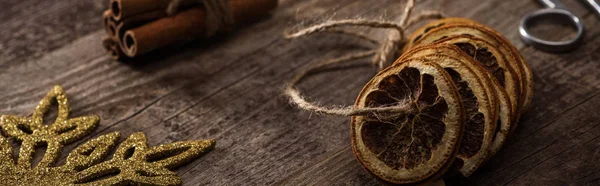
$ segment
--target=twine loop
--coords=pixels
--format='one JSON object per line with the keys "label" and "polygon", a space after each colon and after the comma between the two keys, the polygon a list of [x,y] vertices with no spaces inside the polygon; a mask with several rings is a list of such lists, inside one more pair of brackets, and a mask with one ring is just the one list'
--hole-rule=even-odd
{"label": "twine loop", "polygon": [[194,4],[202,4],[206,12],[206,21],[205,36],[208,37],[214,36],[218,31],[230,31],[235,23],[235,21],[227,0],[172,0],[169,4],[166,10],[168,16],[174,15],[178,12],[180,8]]}
{"label": "twine loop", "polygon": [[[387,117],[397,116],[413,111],[412,104],[408,101],[403,101],[393,105],[378,107],[355,108],[351,106],[341,107],[324,107],[312,102],[306,100],[294,86],[312,72],[322,69],[328,66],[356,60],[372,56],[371,63],[380,70],[390,65],[394,60],[400,56],[400,50],[406,42],[405,28],[425,19],[439,19],[444,17],[442,13],[437,11],[424,11],[411,18],[411,13],[415,5],[415,0],[408,0],[399,23],[386,21],[379,21],[363,19],[346,19],[334,21],[329,21],[302,29],[293,33],[284,34],[286,38],[291,39],[297,38],[315,33],[324,32],[328,32],[353,36],[362,40],[368,43],[379,45],[379,48],[364,52],[351,54],[337,58],[317,62],[296,74],[290,82],[284,87],[284,94],[290,98],[290,102],[302,109],[322,114],[344,116],[355,116],[374,115],[380,119],[385,113]],[[361,33],[353,32],[343,29],[336,29],[343,26],[364,26],[370,28],[378,28],[391,29],[395,32],[390,32],[384,42],[381,42]]]}

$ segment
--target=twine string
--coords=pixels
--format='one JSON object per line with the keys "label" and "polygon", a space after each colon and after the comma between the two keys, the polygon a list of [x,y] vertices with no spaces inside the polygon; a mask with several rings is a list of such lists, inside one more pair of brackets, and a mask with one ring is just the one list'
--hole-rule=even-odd
{"label": "twine string", "polygon": [[[299,90],[295,87],[300,81],[313,72],[324,68],[331,65],[344,63],[372,56],[371,63],[376,66],[380,70],[390,65],[400,54],[400,48],[406,43],[405,32],[405,28],[425,19],[439,19],[444,17],[441,12],[435,11],[424,11],[411,18],[411,13],[415,5],[415,0],[408,0],[399,23],[384,21],[379,21],[363,19],[346,19],[334,21],[329,21],[302,29],[294,33],[285,34],[285,38],[292,39],[310,35],[314,33],[327,32],[336,33],[353,36],[371,44],[379,45],[379,48],[359,53],[351,54],[337,58],[317,62],[309,66],[295,75],[292,79],[284,88],[284,94],[290,98],[290,102],[302,109],[322,114],[344,116],[374,115],[380,118],[385,114],[391,114],[386,117],[392,117],[404,114],[413,111],[412,104],[408,101],[402,101],[392,105],[377,107],[372,107],[356,108],[351,106],[339,107],[325,107],[313,102],[308,101],[300,94]],[[381,42],[371,38],[366,35],[337,28],[343,26],[362,26],[370,28],[377,28],[392,29],[385,41]]]}
{"label": "twine string", "polygon": [[412,109],[406,104],[400,104],[397,106],[385,107],[363,108],[328,108],[322,107],[314,103],[309,102],[304,99],[300,94],[300,92],[293,86],[305,78],[310,73],[316,70],[324,68],[328,66],[358,59],[374,55],[376,51],[368,51],[364,52],[348,55],[338,58],[336,58],[319,63],[315,63],[308,68],[296,74],[292,79],[286,86],[285,91],[286,95],[290,96],[291,101],[301,108],[318,113],[330,115],[348,116],[363,115],[367,115],[372,114],[376,115],[379,113],[404,113]]}
{"label": "twine string", "polygon": [[166,10],[167,15],[171,16],[177,14],[180,8],[194,4],[199,3],[203,5],[206,12],[206,21],[205,36],[208,37],[214,36],[217,32],[222,30],[226,31],[230,31],[235,23],[235,21],[227,0],[172,0],[169,4]]}

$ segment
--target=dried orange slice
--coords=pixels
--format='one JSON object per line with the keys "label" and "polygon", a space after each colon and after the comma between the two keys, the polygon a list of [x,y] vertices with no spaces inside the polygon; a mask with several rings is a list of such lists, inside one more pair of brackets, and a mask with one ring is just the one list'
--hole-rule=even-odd
{"label": "dried orange slice", "polygon": [[494,133],[494,138],[488,154],[488,159],[496,153],[503,145],[506,139],[509,134],[516,124],[511,117],[512,115],[511,110],[512,106],[509,100],[508,95],[504,89],[503,90],[497,80],[491,79],[494,85],[495,93],[499,103],[499,119],[497,123],[496,129]]}
{"label": "dried orange slice", "polygon": [[[515,82],[506,82],[506,86],[507,92],[518,111],[515,118],[518,118],[520,113],[530,102],[532,95],[532,79],[530,70],[516,49],[503,37],[499,33],[488,27],[471,20],[458,18],[451,18],[451,20],[445,20],[433,22],[423,27],[429,27],[442,24],[444,25],[430,29],[425,32],[420,34],[416,34],[414,38],[409,39],[410,43],[405,46],[407,48],[418,45],[432,43],[448,37],[463,35],[479,38],[488,42],[505,58],[506,64],[502,67],[505,72],[505,77],[512,78]],[[501,79],[499,83],[503,83]],[[492,50],[488,48],[487,50]]]}
{"label": "dried orange slice", "polygon": [[405,45],[406,47],[403,48],[403,53],[405,52],[413,46],[414,46],[415,41],[416,42],[420,39],[427,33],[432,30],[449,24],[456,23],[465,23],[466,19],[462,18],[461,18],[449,17],[451,18],[446,18],[437,20],[429,23],[421,27],[412,33],[407,42]]}
{"label": "dried orange slice", "polygon": [[523,87],[524,85],[523,100],[523,104],[522,111],[528,108],[533,98],[534,88],[533,84],[534,84],[532,71],[529,65],[525,60],[521,54],[515,47],[510,47],[513,51],[514,54],[515,52],[520,62],[520,64],[523,70],[524,80]]}
{"label": "dried orange slice", "polygon": [[441,43],[453,44],[459,48],[465,53],[470,56],[486,68],[490,73],[506,91],[509,95],[509,99],[512,106],[511,113],[516,114],[512,116],[513,120],[517,117],[519,109],[517,106],[520,96],[517,86],[519,80],[516,76],[512,76],[511,69],[508,64],[507,60],[499,50],[495,49],[493,45],[485,40],[476,37],[463,35],[449,37],[436,42]]}
{"label": "dried orange slice", "polygon": [[[455,36],[443,39],[437,42],[444,43],[450,43],[454,44],[459,47],[473,57],[482,64],[490,71],[497,69],[494,65],[489,65],[487,64],[494,64],[488,61],[495,61],[499,64],[504,63],[500,61],[507,58],[499,57],[503,54],[499,54],[497,50],[491,49],[492,45],[486,41],[481,39],[470,36],[462,35],[460,36]],[[509,131],[507,135],[512,132],[516,128],[521,112],[524,108],[518,108],[517,105],[519,103],[514,102],[516,97],[509,93],[505,83],[499,82],[495,82],[500,84],[506,91],[512,106],[510,107],[512,115],[512,122]],[[481,48],[486,48],[490,53],[477,54]],[[531,100],[530,98],[526,98],[527,96],[519,96],[520,100],[525,99]],[[496,74],[492,74],[497,80],[500,79]],[[475,55],[471,54],[475,53]],[[523,85],[526,83],[522,83]]]}
{"label": "dried orange slice", "polygon": [[[483,164],[488,158],[490,150],[495,134],[496,129],[498,122],[498,105],[494,87],[487,71],[479,63],[456,47],[448,44],[436,44],[413,48],[399,58],[398,63],[407,59],[421,59],[438,64],[448,72],[459,91],[463,105],[465,109],[466,119],[464,134],[462,139],[457,157],[463,161],[460,171],[464,176],[469,176]],[[505,116],[510,122],[510,114]]]}
{"label": "dried orange slice", "polygon": [[447,72],[437,64],[415,59],[395,64],[381,71],[363,88],[356,101],[355,108],[394,106],[400,104],[409,104],[411,109],[405,113],[384,116],[376,114],[365,116],[353,116],[351,122],[352,147],[356,157],[366,170],[384,181],[396,184],[416,183],[436,179],[445,172],[454,159],[463,130],[465,115],[458,91]]}
{"label": "dried orange slice", "polygon": [[449,24],[455,23],[460,24],[458,23],[477,25],[487,32],[495,35],[496,38],[503,42],[517,59],[518,64],[520,68],[523,78],[523,91],[522,89],[523,99],[521,100],[523,103],[522,110],[527,108],[532,101],[533,93],[533,77],[532,72],[530,67],[518,50],[505,38],[502,35],[502,34],[491,28],[472,20],[463,18],[458,18],[447,18],[442,22]]}
{"label": "dried orange slice", "polygon": [[[511,110],[513,121],[519,114],[519,109],[518,105],[521,96],[520,91],[520,78],[515,74],[517,74],[510,65],[510,61],[506,56],[506,52],[501,52],[506,50],[500,50],[486,40],[470,35],[457,35],[453,36],[445,36],[431,42],[456,44],[462,51],[471,56],[485,67],[507,92],[512,107]],[[459,30],[471,30],[468,28],[463,28],[461,26]]]}

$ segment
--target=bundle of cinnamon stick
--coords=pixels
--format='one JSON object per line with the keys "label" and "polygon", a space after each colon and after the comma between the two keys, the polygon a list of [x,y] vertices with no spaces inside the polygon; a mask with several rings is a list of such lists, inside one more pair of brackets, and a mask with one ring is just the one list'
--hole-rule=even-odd
{"label": "bundle of cinnamon stick", "polygon": [[[102,44],[111,57],[115,59],[131,58],[142,55],[156,49],[175,44],[212,36],[216,32],[230,31],[233,27],[256,20],[269,14],[277,5],[277,0],[158,0],[110,0],[109,9],[103,13],[103,22],[108,36],[104,38]],[[214,24],[215,20],[222,24]],[[221,22],[226,22],[225,27]]]}

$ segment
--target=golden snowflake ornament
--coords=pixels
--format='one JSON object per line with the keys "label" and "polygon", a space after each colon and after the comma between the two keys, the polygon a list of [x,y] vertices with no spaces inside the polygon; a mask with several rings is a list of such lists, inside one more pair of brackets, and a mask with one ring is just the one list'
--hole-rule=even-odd
{"label": "golden snowflake ornament", "polygon": [[[206,140],[179,142],[152,147],[148,147],[146,138],[143,133],[134,133],[118,146],[111,159],[105,160],[117,144],[120,136],[118,132],[110,133],[88,141],[74,149],[68,156],[64,164],[59,166],[55,165],[64,146],[74,142],[90,134],[98,125],[100,118],[94,115],[73,118],[69,117],[69,107],[67,98],[61,86],[55,86],[40,102],[30,117],[3,115],[0,120],[0,126],[6,135],[20,142],[20,148],[18,158],[15,162],[11,143],[4,137],[0,135],[0,185],[143,185],[180,185],[181,181],[177,174],[169,170],[195,159],[214,148],[215,140]],[[43,116],[47,113],[53,102],[58,103],[58,113],[55,122],[46,126],[43,122]],[[46,146],[47,150],[35,168],[32,163],[36,147]]]}

